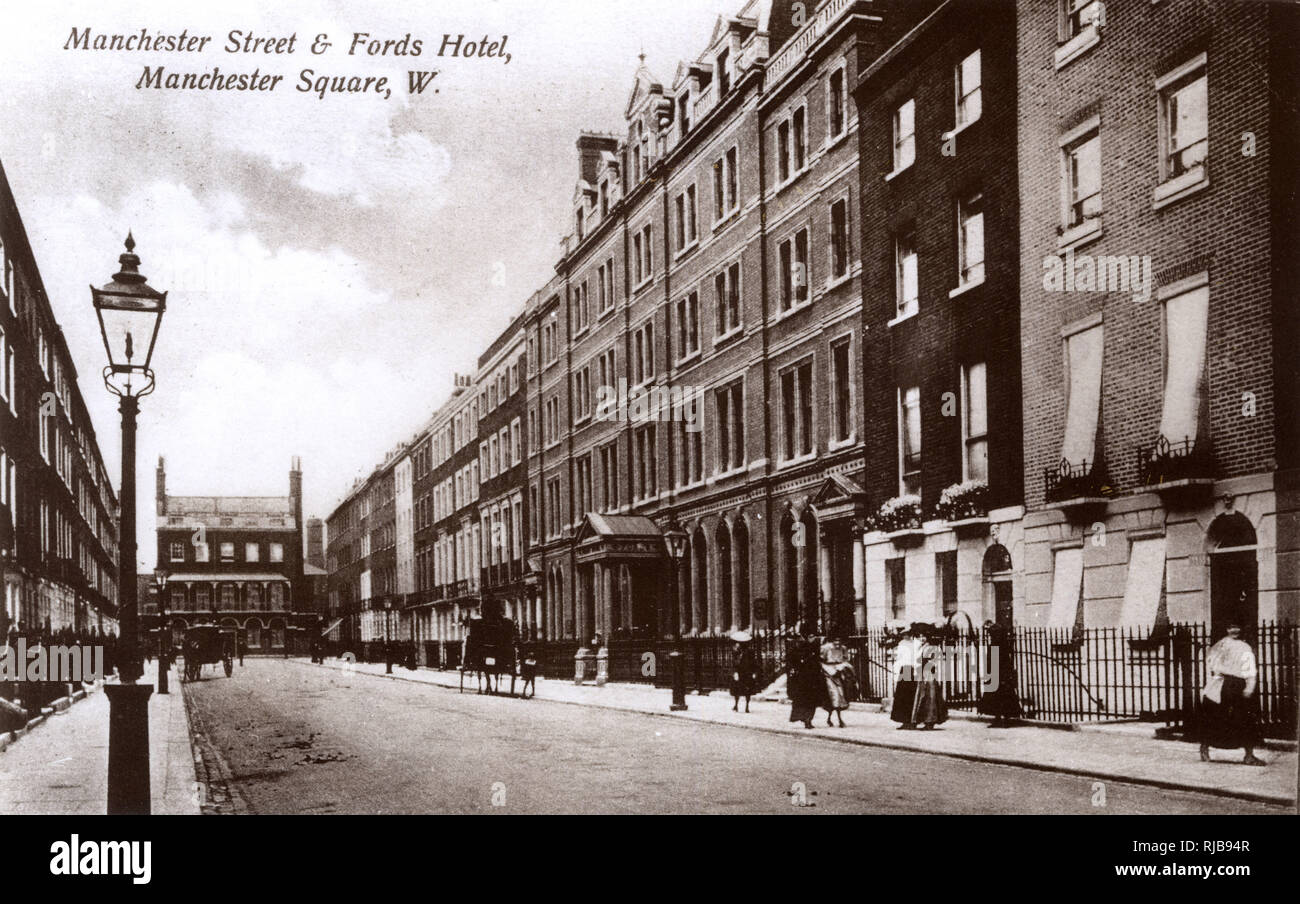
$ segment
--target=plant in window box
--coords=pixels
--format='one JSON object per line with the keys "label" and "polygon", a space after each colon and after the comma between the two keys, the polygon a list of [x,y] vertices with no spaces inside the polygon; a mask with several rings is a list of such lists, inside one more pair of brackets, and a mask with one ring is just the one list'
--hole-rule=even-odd
{"label": "plant in window box", "polygon": [[952,523],[986,519],[988,512],[988,500],[989,490],[986,482],[981,480],[968,480],[949,486],[943,490],[939,501],[935,508],[935,515],[945,521]]}
{"label": "plant in window box", "polygon": [[874,518],[874,528],[889,535],[894,539],[903,539],[920,534],[922,529],[921,508],[921,500],[919,496],[911,494],[904,494],[890,499],[883,503]]}

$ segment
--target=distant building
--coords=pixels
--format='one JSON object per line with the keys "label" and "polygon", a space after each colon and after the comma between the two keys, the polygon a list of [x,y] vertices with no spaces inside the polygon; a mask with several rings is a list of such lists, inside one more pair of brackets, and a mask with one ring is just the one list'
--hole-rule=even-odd
{"label": "distant building", "polygon": [[[207,621],[240,629],[250,652],[282,652],[291,645],[295,652],[304,652],[308,640],[307,629],[316,623],[310,611],[311,589],[305,577],[303,558],[302,477],[300,460],[294,457],[289,476],[289,493],[284,497],[168,496],[164,459],[159,459],[157,470],[157,567],[169,573],[165,617],[173,632],[174,643],[179,643],[187,626]],[[155,613],[147,627],[156,627],[161,616]]]}

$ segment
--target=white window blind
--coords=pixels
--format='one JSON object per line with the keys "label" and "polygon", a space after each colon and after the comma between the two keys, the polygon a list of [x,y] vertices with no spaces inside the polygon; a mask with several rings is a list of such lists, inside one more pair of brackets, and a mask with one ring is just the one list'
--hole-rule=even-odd
{"label": "white window blind", "polygon": [[1083,563],[1083,550],[1079,548],[1060,549],[1055,553],[1051,605],[1048,618],[1048,628],[1073,628],[1076,623],[1082,587]]}
{"label": "white window blind", "polygon": [[1154,625],[1165,575],[1166,537],[1135,540],[1131,548],[1124,595],[1119,626],[1131,626],[1150,627]]}
{"label": "white window blind", "polygon": [[1165,305],[1167,347],[1167,366],[1160,434],[1171,443],[1196,438],[1204,384],[1209,291],[1207,286],[1168,300]]}
{"label": "white window blind", "polygon": [[1069,336],[1067,343],[1069,392],[1066,425],[1061,458],[1073,465],[1077,465],[1086,460],[1091,465],[1095,460],[1095,444],[1099,414],[1103,349],[1103,328],[1099,325]]}

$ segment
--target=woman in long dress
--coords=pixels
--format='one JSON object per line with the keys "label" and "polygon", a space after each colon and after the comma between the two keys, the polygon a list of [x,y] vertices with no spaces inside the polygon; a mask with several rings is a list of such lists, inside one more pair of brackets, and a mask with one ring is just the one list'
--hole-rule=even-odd
{"label": "woman in long dress", "polygon": [[745,713],[750,713],[750,698],[759,690],[760,676],[757,657],[751,641],[736,639],[733,645],[733,671],[731,683],[731,693],[733,697],[733,711],[737,711],[741,696],[745,701]]}
{"label": "woman in long dress", "polygon": [[1266,762],[1255,756],[1254,748],[1260,743],[1256,708],[1257,670],[1255,655],[1249,644],[1240,639],[1241,629],[1236,625],[1229,625],[1226,636],[1211,647],[1207,659],[1207,669],[1211,676],[1202,692],[1198,730],[1201,761],[1210,762],[1209,748],[1230,749],[1245,748],[1244,764],[1256,766],[1263,766]]}
{"label": "woman in long dress", "polygon": [[918,638],[910,627],[904,631],[895,651],[894,671],[896,684],[891,711],[891,720],[900,723],[899,730],[916,728],[914,715],[919,661],[918,656]]}
{"label": "woman in long dress", "polygon": [[925,730],[932,730],[935,725],[946,721],[948,717],[946,702],[944,698],[942,680],[943,651],[933,633],[928,633],[920,643],[918,653],[919,673],[912,719],[912,723],[921,725]]}
{"label": "woman in long dress", "polygon": [[818,707],[827,708],[829,704],[826,685],[816,645],[807,641],[792,641],[787,686],[787,693],[791,701],[791,713],[788,721],[795,722],[802,721],[807,729],[812,729],[812,720]]}
{"label": "woman in long dress", "polygon": [[1012,630],[989,620],[985,625],[987,641],[992,648],[990,660],[996,660],[996,672],[987,676],[986,686],[990,688],[982,693],[978,706],[978,713],[994,716],[990,727],[999,728],[1008,725],[1020,716],[1020,705],[1017,694],[1013,644],[1014,638]]}
{"label": "woman in long dress", "polygon": [[849,689],[854,677],[852,665],[848,661],[848,655],[844,645],[836,641],[828,641],[821,646],[820,655],[827,691],[828,714],[827,721],[828,727],[833,727],[832,716],[838,719],[840,727],[846,727],[841,712],[849,707],[851,695]]}

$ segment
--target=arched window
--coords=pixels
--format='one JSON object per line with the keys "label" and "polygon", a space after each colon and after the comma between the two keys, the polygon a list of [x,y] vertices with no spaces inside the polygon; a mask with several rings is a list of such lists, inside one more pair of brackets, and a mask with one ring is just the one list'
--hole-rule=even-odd
{"label": "arched window", "polygon": [[733,569],[731,535],[728,525],[724,521],[719,523],[716,533],[717,559],[719,570],[719,623],[717,627],[722,631],[729,631],[733,624],[733,590],[732,585]]}
{"label": "arched window", "polygon": [[750,581],[750,558],[748,529],[743,519],[737,522],[733,528],[732,536],[734,563],[737,590],[735,602],[736,610],[736,622],[741,629],[749,629],[751,620]]}
{"label": "arched window", "polygon": [[804,539],[804,552],[802,573],[804,610],[799,616],[807,626],[816,625],[821,616],[819,592],[819,555],[817,522],[811,511],[806,511],[802,519]]}
{"label": "arched window", "polygon": [[702,529],[697,529],[691,544],[691,549],[693,564],[693,582],[697,592],[694,599],[696,610],[696,628],[699,633],[706,633],[711,627],[708,606],[709,593],[708,588],[708,563],[706,538]]}

